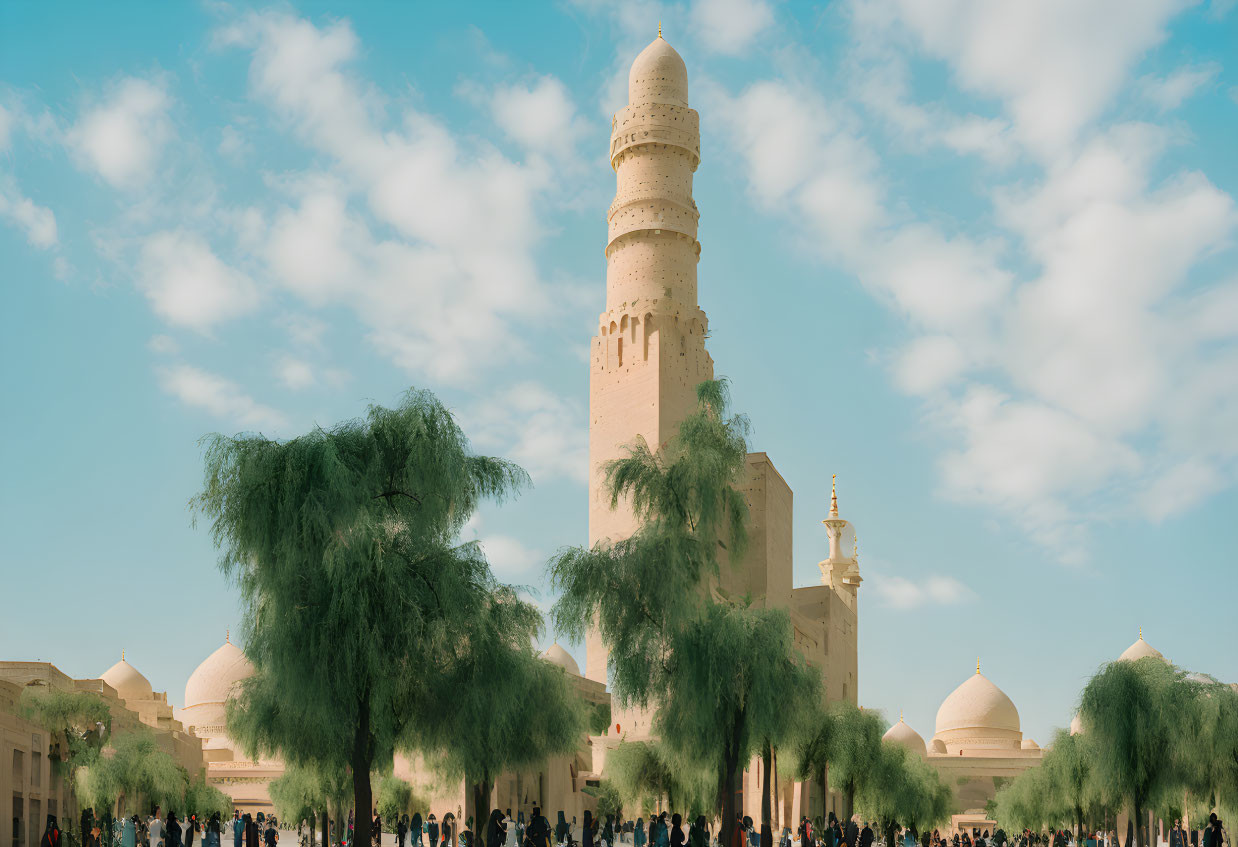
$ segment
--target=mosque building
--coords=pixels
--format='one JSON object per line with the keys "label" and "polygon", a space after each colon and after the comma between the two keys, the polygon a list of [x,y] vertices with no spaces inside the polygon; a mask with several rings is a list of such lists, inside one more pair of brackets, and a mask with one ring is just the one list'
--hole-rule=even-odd
{"label": "mosque building", "polygon": [[[714,363],[706,348],[709,321],[698,303],[699,212],[692,193],[693,175],[700,162],[699,114],[689,106],[688,74],[684,61],[660,34],[636,58],[629,73],[628,104],[613,116],[609,155],[616,177],[616,194],[607,214],[606,301],[591,348],[589,543],[623,540],[637,529],[636,517],[626,504],[612,510],[604,479],[605,462],[620,457],[639,436],[654,450],[675,436],[680,422],[696,408],[696,386],[714,377]],[[828,700],[857,701],[857,591],[861,582],[853,526],[839,516],[836,490],[825,522],[830,556],[820,564],[821,584],[793,588],[792,533],[792,492],[767,453],[749,453],[745,489],[750,511],[750,548],[743,562],[723,571],[718,588],[733,596],[751,596],[756,603],[789,610],[797,646],[824,677]],[[825,801],[808,786],[783,779],[776,815],[785,820],[839,810],[841,798],[833,791]],[[616,709],[610,733],[595,745],[595,771],[605,773],[605,750],[622,742],[650,739],[652,714],[645,710]],[[596,630],[586,636],[586,678],[607,684],[608,653]],[[760,814],[760,764],[754,761],[744,776],[742,806],[747,814]]]}

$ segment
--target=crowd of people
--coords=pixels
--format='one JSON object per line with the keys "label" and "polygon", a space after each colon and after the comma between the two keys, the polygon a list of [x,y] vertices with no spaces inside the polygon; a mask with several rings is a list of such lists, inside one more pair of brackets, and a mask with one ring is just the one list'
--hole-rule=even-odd
{"label": "crowd of people", "polygon": [[[232,819],[225,823],[217,811],[204,821],[193,813],[181,818],[170,808],[165,815],[157,805],[145,819],[138,815],[116,818],[109,814],[96,816],[93,809],[87,808],[81,813],[80,847],[193,847],[196,840],[202,847],[227,847],[223,839],[232,835],[232,847],[276,847],[279,839],[278,822],[275,817],[259,813],[256,817],[234,811]],[[63,844],[63,834],[54,815],[49,815],[45,831],[40,841],[40,847],[77,847]]]}

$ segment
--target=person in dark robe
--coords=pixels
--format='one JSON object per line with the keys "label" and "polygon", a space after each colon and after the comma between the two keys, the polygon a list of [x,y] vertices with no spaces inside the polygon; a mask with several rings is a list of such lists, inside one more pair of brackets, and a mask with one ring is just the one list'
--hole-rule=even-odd
{"label": "person in dark robe", "polygon": [[854,819],[849,819],[846,824],[844,829],[846,842],[849,847],[858,847],[859,841],[859,828]]}
{"label": "person in dark robe", "polygon": [[183,840],[183,834],[180,822],[174,811],[170,809],[167,814],[164,824],[165,833],[164,837],[165,843],[165,847],[181,847]]}
{"label": "person in dark robe", "polygon": [[423,821],[420,812],[414,812],[409,824],[410,843],[410,847],[421,847],[422,843],[423,829]]}
{"label": "person in dark robe", "polygon": [[613,823],[614,817],[611,813],[606,816],[605,824],[601,827],[600,840],[605,847],[614,847],[614,832]]}
{"label": "person in dark robe", "polygon": [[408,819],[407,815],[402,815],[397,822],[396,830],[398,847],[404,847],[406,838],[408,831]]}
{"label": "person in dark robe", "polygon": [[89,843],[88,839],[91,831],[95,825],[95,819],[92,808],[86,808],[82,810],[80,818],[81,831],[81,843],[84,847],[88,847]]}
{"label": "person in dark robe", "polygon": [[634,847],[645,847],[647,839],[644,822],[642,817],[638,817],[635,822],[633,829],[633,843]]}
{"label": "person in dark robe", "polygon": [[40,840],[40,847],[60,847],[61,833],[57,823],[57,816],[49,814],[47,817],[45,830]]}
{"label": "person in dark robe", "polygon": [[556,843],[563,843],[565,844],[569,842],[570,829],[563,810],[559,810],[557,814],[557,822],[555,828],[555,839]]}
{"label": "person in dark robe", "polygon": [[195,833],[198,829],[199,824],[195,813],[189,816],[186,829],[186,847],[192,847],[195,837]]}
{"label": "person in dark robe", "polygon": [[265,847],[276,847],[278,840],[278,831],[276,825],[273,823],[268,823],[263,834]]}
{"label": "person in dark robe", "polygon": [[594,833],[592,813],[589,809],[584,810],[582,833],[581,847],[594,847]]}
{"label": "person in dark robe", "polygon": [[871,847],[874,839],[874,835],[872,830],[866,821],[864,826],[859,835],[858,847]]}
{"label": "person in dark robe", "polygon": [[671,817],[670,840],[671,847],[683,847],[685,841],[685,837],[682,828],[682,817],[678,812]]}
{"label": "person in dark robe", "polygon": [[500,847],[505,839],[504,815],[501,810],[496,808],[491,811],[486,827],[485,838],[485,847]]}
{"label": "person in dark robe", "polygon": [[260,847],[260,839],[258,825],[251,815],[247,813],[243,816],[244,826],[244,843],[245,847]]}
{"label": "person in dark robe", "polygon": [[453,813],[448,812],[442,820],[440,828],[440,834],[443,847],[457,847],[455,839],[456,832],[455,817]]}
{"label": "person in dark robe", "polygon": [[440,837],[440,831],[439,824],[434,814],[432,812],[428,817],[426,826],[427,838],[429,843],[429,847],[437,847]]}
{"label": "person in dark robe", "polygon": [[219,812],[213,812],[206,825],[204,839],[204,847],[221,847],[222,829]]}
{"label": "person in dark robe", "polygon": [[381,845],[382,824],[380,815],[375,811],[372,818],[372,825],[371,832],[372,844],[377,846]]}

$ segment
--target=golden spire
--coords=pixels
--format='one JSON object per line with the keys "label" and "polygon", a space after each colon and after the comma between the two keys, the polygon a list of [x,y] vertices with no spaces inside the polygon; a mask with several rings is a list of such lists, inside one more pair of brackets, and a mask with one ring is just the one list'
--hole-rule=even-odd
{"label": "golden spire", "polygon": [[225,639],[226,643],[230,643],[230,628],[226,630],[226,635]]}
{"label": "golden spire", "polygon": [[980,659],[981,658],[977,657],[976,666],[976,673],[979,674],[981,673],[980,666]]}
{"label": "golden spire", "polygon": [[838,509],[836,489],[836,474],[832,474],[831,496],[830,517],[834,518],[838,518]]}
{"label": "golden spire", "polygon": [[657,36],[660,40],[663,36],[662,35],[662,23],[659,19],[658,28],[658,34]]}
{"label": "golden spire", "polygon": [[1142,640],[1142,628],[1140,625],[1139,630],[1139,640]]}
{"label": "golden spire", "polygon": [[125,652],[122,648],[122,662],[125,661]]}
{"label": "golden spire", "polygon": [[904,722],[904,714],[902,709],[900,709],[900,722]]}

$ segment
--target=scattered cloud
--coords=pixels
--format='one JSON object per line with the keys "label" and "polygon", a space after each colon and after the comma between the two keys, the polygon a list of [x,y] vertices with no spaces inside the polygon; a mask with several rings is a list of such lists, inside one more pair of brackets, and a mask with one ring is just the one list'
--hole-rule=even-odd
{"label": "scattered cloud", "polygon": [[170,336],[163,334],[156,334],[149,339],[147,346],[152,352],[163,355],[172,355],[178,353],[180,349],[179,344]]}
{"label": "scattered cloud", "polygon": [[277,376],[286,387],[292,390],[301,390],[311,386],[317,382],[313,368],[306,361],[289,356],[284,356],[279,360],[276,370]]}
{"label": "scattered cloud", "polygon": [[1215,63],[1180,68],[1166,76],[1146,76],[1141,79],[1142,95],[1162,111],[1170,111],[1175,109],[1218,76],[1221,69],[1220,65]]}
{"label": "scattered cloud", "polygon": [[216,256],[207,242],[199,235],[181,230],[156,233],[148,237],[143,244],[137,270],[139,289],[145,294],[157,314],[172,325],[183,326],[205,333],[222,321],[247,313],[258,305],[257,287],[245,274],[227,265]]}
{"label": "scattered cloud", "polygon": [[246,430],[275,431],[286,429],[290,422],[280,411],[258,402],[233,382],[225,378],[189,365],[179,366],[158,369],[159,382],[163,390],[191,408],[203,411],[229,425]]}
{"label": "scattered cloud", "polygon": [[56,219],[52,210],[34,203],[30,198],[23,196],[12,182],[0,175],[0,219],[6,219],[23,232],[29,244],[40,249],[48,249],[58,245],[58,231]]}
{"label": "scattered cloud", "polygon": [[870,588],[883,606],[903,610],[921,607],[950,606],[972,601],[977,598],[977,594],[965,584],[949,576],[933,575],[917,581],[895,575],[873,574],[867,579]]}
{"label": "scattered cloud", "polygon": [[252,146],[233,125],[226,125],[220,132],[220,139],[217,149],[221,155],[238,160],[252,150]]}
{"label": "scattered cloud", "polygon": [[492,451],[523,466],[536,483],[553,478],[562,478],[583,484],[588,480],[588,443],[587,414],[583,405],[560,397],[539,383],[525,382],[492,394],[461,416],[478,449]]}
{"label": "scattered cloud", "polygon": [[155,81],[128,76],[115,84],[104,101],[83,111],[66,136],[66,141],[83,166],[95,172],[115,188],[133,188],[144,183],[153,176],[163,147],[174,136],[169,111],[173,102],[162,81]]}
{"label": "scattered cloud", "polygon": [[490,107],[496,124],[510,137],[528,151],[565,163],[573,159],[578,141],[585,130],[585,125],[577,116],[575,106],[565,85],[555,76],[541,76],[531,85],[516,84],[496,86],[490,97]]}
{"label": "scattered cloud", "polygon": [[772,9],[766,0],[695,0],[692,6],[691,15],[695,33],[709,49],[715,52],[732,56],[738,56],[746,52],[750,47],[775,21]]}

